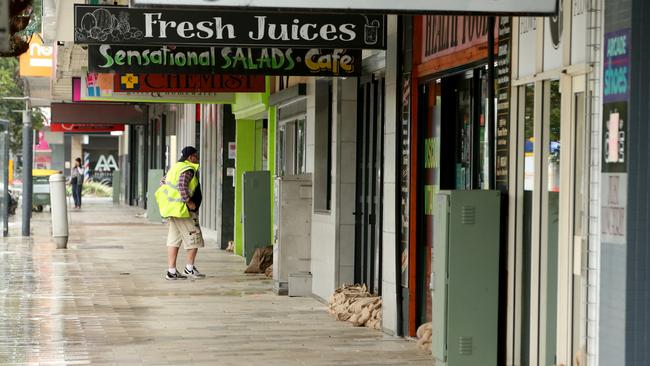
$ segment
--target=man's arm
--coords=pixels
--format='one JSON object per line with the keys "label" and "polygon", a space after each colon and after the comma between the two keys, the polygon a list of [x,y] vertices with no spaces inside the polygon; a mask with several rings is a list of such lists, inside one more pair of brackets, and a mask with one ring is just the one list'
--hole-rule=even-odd
{"label": "man's arm", "polygon": [[183,202],[189,202],[191,197],[189,189],[189,185],[195,173],[190,169],[182,173],[179,180],[178,189],[182,198]]}

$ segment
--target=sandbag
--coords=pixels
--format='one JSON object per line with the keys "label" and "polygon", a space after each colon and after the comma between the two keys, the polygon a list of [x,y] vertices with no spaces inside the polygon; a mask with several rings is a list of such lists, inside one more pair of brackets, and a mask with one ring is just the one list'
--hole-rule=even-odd
{"label": "sandbag", "polygon": [[430,322],[422,324],[417,330],[416,333],[418,339],[422,338],[423,333],[428,329],[430,331],[432,328],[432,323]]}
{"label": "sandbag", "polygon": [[432,331],[432,323],[428,322],[423,324],[417,329],[416,334],[418,338],[417,344],[419,348],[431,354]]}
{"label": "sandbag", "polygon": [[264,273],[267,268],[273,264],[273,246],[268,246],[266,247],[257,249],[254,254],[249,265],[244,272],[247,273]]}
{"label": "sandbag", "polygon": [[265,276],[269,278],[272,278],[273,276],[273,267],[272,265],[267,268],[266,268],[265,272]]}
{"label": "sandbag", "polygon": [[336,289],[329,299],[328,312],[338,320],[347,321],[356,326],[365,326],[372,329],[381,330],[381,315],[382,299],[370,293],[365,285],[347,285]]}

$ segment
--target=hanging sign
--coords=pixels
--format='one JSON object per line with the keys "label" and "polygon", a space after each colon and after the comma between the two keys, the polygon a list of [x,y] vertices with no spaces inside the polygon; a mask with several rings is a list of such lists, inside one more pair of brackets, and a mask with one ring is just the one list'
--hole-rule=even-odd
{"label": "hanging sign", "polygon": [[124,131],[124,124],[110,124],[106,125],[100,124],[82,124],[60,123],[51,123],[50,128],[51,133],[52,132],[83,133],[103,133],[115,131]]}
{"label": "hanging sign", "polygon": [[179,73],[206,74],[245,74],[295,76],[359,76],[361,72],[362,50],[336,49],[305,49],[283,48],[193,47],[147,46],[91,45],[88,49],[88,67],[90,72],[115,72],[122,73],[133,72],[174,74]]}
{"label": "hanging sign", "polygon": [[19,73],[21,77],[51,77],[54,63],[54,47],[43,45],[40,35],[36,34],[31,39],[28,51],[19,56]]}
{"label": "hanging sign", "polygon": [[112,74],[114,79],[113,84],[113,92],[153,93],[212,93],[235,92],[264,92],[266,89],[265,77],[261,75],[247,75],[249,76],[235,75],[205,74],[142,74],[134,73],[118,74]]}
{"label": "hanging sign", "polygon": [[173,93],[159,92],[115,92],[115,79],[114,74],[107,74],[87,73],[85,76],[80,78],[80,82],[76,83],[73,82],[73,88],[78,85],[79,90],[78,93],[80,101],[123,102],[158,103],[185,103],[230,104],[235,102],[235,93],[215,93],[193,92],[177,92]]}
{"label": "hanging sign", "polygon": [[95,6],[75,4],[75,18],[74,41],[79,44],[109,44],[132,45],[152,44],[165,45],[228,45],[263,47],[283,46],[287,47],[381,49],[385,48],[385,15],[296,13],[280,12],[219,11],[168,9],[148,9],[107,6]]}
{"label": "hanging sign", "polygon": [[[364,1],[332,0],[320,2],[309,2],[300,0],[183,0],[181,5],[194,6],[207,6],[221,8],[261,8],[277,10],[278,8],[320,10],[330,11],[334,9],[350,11],[365,11],[389,13],[415,12],[420,13],[430,12],[437,13],[443,12],[464,13],[502,13],[550,14],[556,12],[556,0],[485,0],[481,1],[473,0],[410,0],[406,1],[380,0]],[[131,0],[135,6],[146,5],[168,5],[179,6],[179,0]]]}

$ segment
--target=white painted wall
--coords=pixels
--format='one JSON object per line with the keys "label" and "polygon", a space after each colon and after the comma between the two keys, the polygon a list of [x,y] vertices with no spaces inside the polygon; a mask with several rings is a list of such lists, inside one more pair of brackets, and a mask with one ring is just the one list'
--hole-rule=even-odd
{"label": "white painted wall", "polygon": [[[332,170],[332,207],[329,213],[313,212],[312,217],[311,257],[312,287],[313,294],[326,300],[338,286],[354,281],[354,198],[356,186],[355,160],[356,156],[356,112],[357,80],[353,78],[333,80],[333,87]],[[308,144],[308,166],[313,168],[315,139],[309,136],[315,123],[315,113],[316,101],[314,96],[315,80],[309,80],[308,87],[307,114]]]}

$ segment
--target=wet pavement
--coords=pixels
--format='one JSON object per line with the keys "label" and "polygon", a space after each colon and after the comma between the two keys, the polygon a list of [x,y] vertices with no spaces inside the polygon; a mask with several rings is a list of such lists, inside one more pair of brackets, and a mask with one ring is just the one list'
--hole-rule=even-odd
{"label": "wet pavement", "polygon": [[[244,263],[240,257],[209,247],[198,252],[197,267],[209,276],[204,280],[170,281],[163,280],[166,264],[166,226],[146,223],[141,209],[114,205],[107,200],[87,199],[83,210],[71,212],[71,230],[68,249],[58,251],[50,239],[49,212],[34,214],[32,238],[10,237],[0,239],[0,365],[324,365],[433,365],[430,356],[419,350],[414,342],[385,335],[381,332],[336,321],[327,314],[326,307],[315,299],[279,297],[273,294],[271,281],[261,275],[243,275]],[[10,235],[20,235],[20,222],[12,222]],[[184,257],[179,255],[178,268],[184,266]]]}

